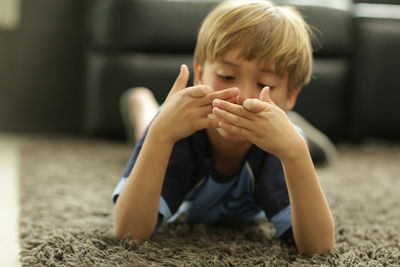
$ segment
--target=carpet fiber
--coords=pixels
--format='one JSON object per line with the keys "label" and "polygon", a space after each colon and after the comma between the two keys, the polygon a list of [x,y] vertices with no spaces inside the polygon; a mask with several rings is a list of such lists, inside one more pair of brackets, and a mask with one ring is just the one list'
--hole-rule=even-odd
{"label": "carpet fiber", "polygon": [[111,195],[131,151],[125,144],[106,141],[55,137],[37,137],[26,140],[21,149],[20,185],[21,189],[21,206],[20,227],[21,259],[23,266],[296,266],[400,266],[400,196],[400,145],[372,144],[357,146],[343,145],[339,147],[340,157],[333,165],[317,170],[336,222],[336,247],[329,255],[308,257],[298,254],[294,248],[274,239],[272,226],[265,221],[258,226],[233,227],[175,224],[162,226],[149,241],[140,244],[129,240],[118,241],[112,238]]}

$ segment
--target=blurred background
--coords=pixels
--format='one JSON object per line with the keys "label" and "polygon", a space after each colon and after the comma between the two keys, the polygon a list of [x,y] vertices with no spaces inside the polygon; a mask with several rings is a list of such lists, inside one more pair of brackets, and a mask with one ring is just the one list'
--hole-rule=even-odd
{"label": "blurred background", "polygon": [[[184,63],[191,67],[197,32],[204,17],[220,0],[0,0],[0,209],[4,215],[0,229],[0,266],[20,266],[21,255],[25,255],[25,263],[32,259],[32,243],[43,248],[54,247],[54,242],[46,246],[46,231],[41,242],[37,242],[37,233],[30,223],[41,225],[42,221],[25,217],[21,222],[29,222],[24,231],[33,235],[19,235],[20,220],[19,205],[26,211],[31,209],[30,203],[36,204],[41,210],[29,212],[49,220],[44,214],[57,214],[54,218],[62,220],[70,226],[71,220],[57,216],[61,214],[79,218],[92,230],[93,224],[87,222],[89,212],[81,213],[83,206],[95,207],[92,218],[97,222],[107,218],[109,206],[103,205],[108,199],[114,184],[125,161],[125,144],[118,142],[127,140],[119,110],[119,98],[124,91],[132,87],[145,86],[151,89],[159,102],[163,101],[178,73],[179,66]],[[294,4],[313,28],[318,41],[314,41],[314,74],[312,80],[302,91],[295,109],[314,125],[336,142],[353,142],[357,144],[373,139],[398,142],[400,138],[400,0],[276,0],[280,4]],[[389,145],[376,149],[347,150],[340,164],[322,174],[325,187],[333,203],[334,213],[344,219],[338,231],[347,237],[340,239],[345,262],[352,257],[361,257],[352,262],[364,262],[375,256],[395,260],[396,228],[397,195],[396,186],[398,171],[398,147]],[[28,146],[22,146],[20,138],[31,134],[60,135],[116,140],[119,145],[93,143],[86,139],[82,141],[46,142],[34,138]],[[345,252],[357,243],[361,252]],[[77,250],[77,262],[81,262],[81,251]],[[94,195],[87,190],[88,183],[92,185]],[[49,201],[41,196],[52,197],[55,201]],[[19,255],[20,243],[25,253]],[[79,233],[84,232],[78,222]],[[54,154],[59,149],[64,153]],[[69,187],[64,184],[74,181]],[[360,221],[366,224],[359,228]],[[42,184],[46,184],[45,195]],[[99,207],[107,211],[98,212]]]}
{"label": "blurred background", "polygon": [[[191,65],[191,58],[200,22],[211,8],[219,1],[169,0],[1,0],[0,5],[0,133],[56,133],[118,139],[124,139],[125,135],[118,109],[118,100],[123,91],[133,86],[147,86],[154,91],[158,100],[162,102],[177,74],[179,65],[183,63]],[[296,1],[274,1],[296,5],[316,31],[320,44],[315,43],[315,67],[313,80],[302,92],[296,110],[335,141],[358,141],[372,137],[396,141],[400,135],[400,67],[400,1],[391,0],[337,0],[315,1],[300,0]]]}

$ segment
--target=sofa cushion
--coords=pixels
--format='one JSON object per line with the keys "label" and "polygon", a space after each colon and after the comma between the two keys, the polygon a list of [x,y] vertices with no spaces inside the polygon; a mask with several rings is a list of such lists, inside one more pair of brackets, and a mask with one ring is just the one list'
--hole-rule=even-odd
{"label": "sofa cushion", "polygon": [[[198,30],[201,22],[208,12],[221,1],[213,0],[202,1],[184,0],[175,1],[163,0],[91,0],[88,7],[90,13],[88,25],[89,38],[87,46],[88,50],[85,101],[84,131],[89,134],[107,137],[123,137],[124,133],[118,107],[119,98],[123,91],[131,87],[142,86],[149,87],[154,93],[158,101],[162,102],[176,77],[180,64],[186,63],[190,66]],[[314,78],[309,85],[304,88],[296,109],[315,125],[331,136],[343,135],[345,102],[340,100],[347,87],[345,83],[349,66],[348,56],[352,47],[351,24],[351,0],[337,0],[333,1],[276,1],[281,4],[295,4],[308,22],[319,30],[318,37],[322,43],[315,53],[316,61],[314,69]]]}
{"label": "sofa cushion", "polygon": [[372,4],[368,5],[356,6],[356,44],[357,48],[354,55],[353,95],[352,104],[354,116],[352,123],[352,132],[358,137],[370,136],[374,137],[399,139],[400,134],[400,124],[397,119],[400,118],[400,110],[398,109],[400,97],[400,87],[399,70],[398,66],[400,61],[400,6]]}
{"label": "sofa cushion", "polygon": [[119,110],[119,99],[124,90],[134,87],[144,86],[152,89],[158,102],[162,103],[167,95],[179,72],[180,66],[183,62],[191,66],[192,58],[188,55],[173,56],[162,54],[126,53],[119,55],[106,55],[95,53],[90,53],[88,61],[87,88],[86,97],[87,101],[86,108],[84,129],[85,133],[96,136],[115,138],[124,138],[123,127]]}

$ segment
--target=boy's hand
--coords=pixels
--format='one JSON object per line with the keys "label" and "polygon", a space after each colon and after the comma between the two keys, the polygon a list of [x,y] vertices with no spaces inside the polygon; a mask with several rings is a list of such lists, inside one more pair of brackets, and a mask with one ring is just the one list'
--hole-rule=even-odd
{"label": "boy's hand", "polygon": [[243,106],[220,100],[213,100],[213,112],[220,121],[218,126],[232,133],[244,136],[251,142],[264,150],[277,156],[281,159],[294,156],[293,153],[300,144],[302,148],[305,141],[292,125],[285,112],[273,102],[269,95],[269,87],[265,87],[260,94],[260,99],[248,99],[244,101]]}
{"label": "boy's hand", "polygon": [[198,85],[190,87],[186,87],[189,79],[189,70],[186,65],[182,65],[181,70],[161,109],[159,114],[155,119],[151,127],[152,132],[156,132],[162,138],[173,143],[192,134],[198,130],[213,127],[218,127],[218,119],[206,116],[212,113],[212,101],[215,99],[231,99],[236,97],[239,93],[238,88],[229,88],[224,90],[214,91],[209,85]]}

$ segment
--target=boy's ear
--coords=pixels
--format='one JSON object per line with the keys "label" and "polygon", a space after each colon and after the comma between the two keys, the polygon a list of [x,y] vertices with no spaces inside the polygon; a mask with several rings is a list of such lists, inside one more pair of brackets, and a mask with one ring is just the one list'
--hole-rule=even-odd
{"label": "boy's ear", "polygon": [[195,62],[193,65],[194,67],[194,85],[197,85],[202,84],[203,69],[201,65]]}
{"label": "boy's ear", "polygon": [[298,88],[294,88],[289,94],[286,100],[286,105],[285,107],[286,111],[291,110],[293,109],[295,105],[299,94],[301,90],[301,87],[296,87]]}

